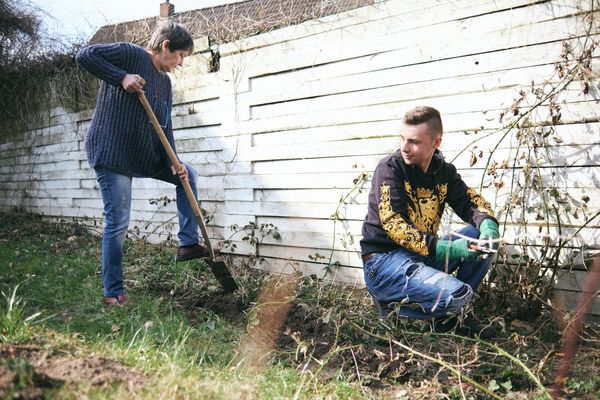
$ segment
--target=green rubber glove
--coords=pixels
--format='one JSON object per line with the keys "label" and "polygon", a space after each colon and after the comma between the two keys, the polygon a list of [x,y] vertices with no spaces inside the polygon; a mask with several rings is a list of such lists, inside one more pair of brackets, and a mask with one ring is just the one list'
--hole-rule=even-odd
{"label": "green rubber glove", "polygon": [[488,246],[494,249],[498,249],[498,242],[495,240],[499,238],[499,227],[497,223],[491,219],[488,218],[483,221],[479,227],[480,233],[479,240],[486,240],[490,239],[494,240],[490,243],[480,243],[479,246]]}
{"label": "green rubber glove", "polygon": [[449,261],[461,260],[468,261],[475,261],[481,253],[477,251],[469,249],[469,242],[465,239],[460,239],[456,240],[438,240],[436,247],[436,260],[443,263],[446,259],[447,254]]}

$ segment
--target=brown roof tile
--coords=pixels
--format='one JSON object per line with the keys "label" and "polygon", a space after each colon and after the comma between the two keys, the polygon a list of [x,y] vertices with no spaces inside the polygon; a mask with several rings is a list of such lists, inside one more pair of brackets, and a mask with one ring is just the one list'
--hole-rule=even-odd
{"label": "brown roof tile", "polygon": [[[248,0],[248,1],[189,11],[174,14],[173,20],[184,25],[189,30],[193,37],[208,36],[212,42],[223,43],[265,32],[280,27],[296,24],[305,21],[373,4],[373,0]],[[144,46],[155,24],[160,20],[159,16],[101,27],[91,39],[89,43],[133,42]]]}

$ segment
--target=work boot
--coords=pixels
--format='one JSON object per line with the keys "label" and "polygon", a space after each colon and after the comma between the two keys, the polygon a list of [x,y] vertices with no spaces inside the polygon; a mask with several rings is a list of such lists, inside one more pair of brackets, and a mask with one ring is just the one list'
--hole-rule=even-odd
{"label": "work boot", "polygon": [[200,258],[205,258],[210,256],[208,248],[199,244],[197,244],[190,246],[179,246],[177,254],[176,261],[180,262],[181,261],[185,261]]}

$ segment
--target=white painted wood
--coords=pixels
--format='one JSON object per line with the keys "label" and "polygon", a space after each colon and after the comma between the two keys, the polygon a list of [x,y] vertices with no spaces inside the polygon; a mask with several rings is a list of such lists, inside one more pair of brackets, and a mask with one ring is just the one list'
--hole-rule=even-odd
{"label": "white painted wood", "polygon": [[[406,101],[389,103],[384,107],[380,105],[370,105],[345,109],[318,111],[314,112],[309,115],[290,115],[258,120],[244,121],[239,122],[239,129],[241,133],[251,133],[270,132],[275,130],[298,129],[328,126],[339,124],[345,124],[371,122],[386,120],[399,121],[406,111],[424,103],[425,99],[410,100]],[[505,98],[494,100],[492,96],[480,96],[475,99],[464,95],[460,96],[448,96],[426,100],[430,105],[439,109],[445,111],[444,124],[449,131],[469,131],[485,129],[498,129],[503,128],[497,118],[500,112],[504,110],[504,106],[510,105],[515,97],[514,92],[506,91],[501,92]],[[572,123],[583,120],[598,121],[598,114],[595,106],[584,101],[579,103],[570,103],[565,106],[562,113],[562,119],[564,123]],[[540,121],[544,123],[550,123],[551,119],[540,109]],[[476,105],[483,100],[492,108],[483,110]],[[466,111],[462,106],[462,101],[466,101],[465,106],[472,109]]]}
{"label": "white painted wood", "polygon": [[50,164],[68,160],[73,160],[82,161],[86,160],[86,156],[84,152],[78,151],[72,152],[59,152],[42,154],[38,154],[34,156],[29,155],[21,156],[8,156],[5,158],[0,159],[0,166],[11,166],[16,167],[23,166],[27,166],[31,164]]}
{"label": "white painted wood", "polygon": [[[333,268],[329,271],[325,270],[324,265],[312,262],[302,262],[279,259],[275,258],[261,257],[251,266],[271,273],[286,274],[299,274],[303,276],[313,276],[317,279],[323,279],[327,282],[352,284],[360,288],[364,287],[363,273],[362,269],[343,266],[337,268]],[[247,258],[234,257],[232,261],[247,265]]]}
{"label": "white painted wood", "polygon": [[338,188],[351,188],[356,175],[351,173],[318,173],[316,174],[298,174],[293,177],[282,175],[267,175],[257,176],[255,175],[225,176],[223,182],[227,187],[236,188],[329,188],[333,189]]}
{"label": "white painted wood", "polygon": [[351,139],[355,139],[387,137],[398,137],[400,123],[396,120],[389,120],[385,121],[375,121],[367,123],[341,124],[318,127],[301,129],[273,130],[253,134],[253,145],[257,147],[283,145],[291,145],[299,143],[317,143],[331,141],[339,141]]}
{"label": "white painted wood", "polygon": [[[339,61],[332,63],[317,65],[307,68],[250,78],[252,90],[248,95],[256,97],[253,93],[260,93],[264,96],[280,96],[286,92],[289,97],[298,98],[303,91],[315,94],[329,86],[344,88],[344,84],[354,88],[384,87],[393,84],[410,83],[494,72],[501,72],[528,67],[554,63],[563,46],[560,41],[543,43],[479,54],[420,63],[415,65],[406,65],[401,55],[394,51]],[[567,45],[576,48],[580,39],[566,40]],[[282,87],[291,89],[283,91]]]}
{"label": "white painted wood", "polygon": [[228,56],[235,53],[246,51],[272,44],[287,41],[296,40],[303,37],[310,36],[323,32],[338,29],[343,26],[350,26],[389,17],[401,13],[412,13],[417,9],[421,11],[428,9],[435,5],[437,2],[429,0],[424,1],[404,1],[399,7],[399,3],[389,2],[382,2],[372,7],[364,7],[324,17],[317,20],[313,20],[307,21],[301,24],[280,29],[275,32],[269,32],[262,34],[241,39],[235,42],[221,45],[220,52],[223,56]]}
{"label": "white painted wood", "polygon": [[[272,224],[280,230],[285,231],[312,232],[325,233],[329,233],[333,232],[333,221],[320,219],[309,219],[277,217],[259,216],[256,220],[258,224]],[[338,223],[338,228],[337,230],[339,234],[349,234],[356,235],[360,234],[362,226],[362,221],[356,221],[349,220]]]}
{"label": "white painted wood", "polygon": [[[227,204],[232,214],[253,215],[274,216],[281,216],[303,218],[318,218],[329,219],[335,212],[336,208],[336,204],[320,203],[314,203],[306,205],[299,201],[295,202],[239,202],[229,201]],[[339,211],[343,219],[349,219],[362,220],[366,213],[365,205],[348,205]]]}
{"label": "white painted wood", "polygon": [[[409,83],[394,84],[394,81],[374,79],[366,76],[370,86],[357,88],[346,82],[343,87],[338,89],[330,88],[328,94],[325,88],[316,93],[305,94],[306,99],[302,99],[303,92],[299,92],[299,100],[292,101],[288,99],[281,103],[275,103],[269,98],[259,100],[269,104],[251,106],[251,118],[260,119],[283,115],[289,115],[314,112],[320,110],[350,108],[373,104],[382,104],[407,99],[419,98],[424,95],[438,97],[452,95],[462,95],[480,97],[476,95],[482,93],[481,97],[490,98],[497,103],[498,98],[504,98],[503,93],[508,92],[513,96],[508,98],[511,104],[518,87],[529,89],[531,82],[543,82],[545,77],[553,75],[555,69],[554,65],[543,65],[543,66],[509,70],[505,72],[496,72],[483,75],[475,75]],[[386,82],[386,86],[370,89],[375,82]],[[559,79],[549,81],[549,85],[558,83]],[[598,69],[599,63],[594,62],[593,69]],[[323,96],[314,98],[308,96]],[[489,108],[484,103],[482,107]],[[353,82],[359,80],[354,77]],[[438,66],[443,69],[443,64]],[[498,94],[493,92],[499,90]],[[252,102],[252,98],[247,101]]]}
{"label": "white painted wood", "polygon": [[[305,204],[320,203],[338,204],[342,198],[349,194],[351,189],[265,189],[255,190],[255,200],[261,202],[293,202],[300,201]],[[371,185],[368,181],[363,187],[361,192],[356,191],[350,196],[349,201],[355,204],[364,204],[366,208],[367,196]]]}
{"label": "white painted wood", "polygon": [[[571,312],[577,309],[577,307],[581,298],[581,292],[569,290],[559,290],[557,289],[553,291],[553,296],[557,296],[562,299],[561,302],[567,308],[563,311]],[[590,306],[590,314],[596,316],[600,315],[600,293],[595,293],[597,294],[592,297],[592,301]],[[556,298],[554,298],[554,299],[556,303]]]}
{"label": "white painted wood", "polygon": [[[292,46],[288,43],[277,44],[258,51],[248,52],[225,59],[232,63],[245,63],[244,72],[249,76],[286,71],[298,66],[305,67],[403,48],[410,51],[402,58],[407,62],[422,62],[527,45],[551,41],[583,33],[586,27],[582,24],[577,24],[575,19],[552,20],[554,11],[542,3],[528,7],[491,14],[481,14],[467,21],[459,20],[436,24],[434,18],[426,13],[419,16],[413,15],[404,19],[394,21],[402,30],[395,32],[387,26],[376,23],[366,26],[349,27],[339,31],[328,32],[297,40]],[[555,17],[572,14],[572,10],[563,9],[556,12]],[[303,60],[294,60],[296,49],[303,49]],[[352,46],[334,46],[341,41],[353,42]],[[269,59],[269,63],[259,63],[259,58]],[[484,33],[487,40],[479,40]]]}

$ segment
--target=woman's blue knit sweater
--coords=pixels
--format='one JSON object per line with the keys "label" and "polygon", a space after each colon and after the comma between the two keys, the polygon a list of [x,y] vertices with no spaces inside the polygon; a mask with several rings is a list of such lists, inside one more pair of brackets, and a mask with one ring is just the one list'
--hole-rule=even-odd
{"label": "woman's blue knit sweater", "polygon": [[170,166],[170,161],[143,108],[136,93],[128,93],[121,87],[121,82],[126,74],[137,74],[144,78],[146,83],[143,89],[171,145],[175,149],[170,113],[172,106],[172,92],[171,81],[167,74],[157,71],[148,52],[136,45],[127,43],[93,45],[82,49],[75,55],[78,64],[100,80],[100,84],[95,112],[85,140],[85,147],[89,163],[93,167],[103,167],[124,175],[140,177],[152,177]]}

